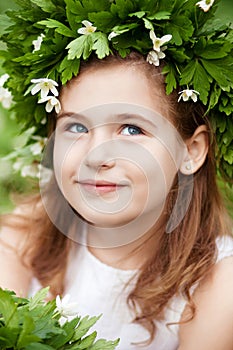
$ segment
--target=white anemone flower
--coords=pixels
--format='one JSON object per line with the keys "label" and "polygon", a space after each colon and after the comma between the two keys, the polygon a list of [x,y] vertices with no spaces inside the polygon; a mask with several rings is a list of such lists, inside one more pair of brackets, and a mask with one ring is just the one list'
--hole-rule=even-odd
{"label": "white anemone flower", "polygon": [[61,105],[59,101],[56,97],[52,96],[46,96],[45,98],[41,98],[38,102],[39,103],[43,103],[47,102],[46,105],[45,109],[48,113],[52,112],[53,108],[55,108],[56,113],[59,113],[61,109]]}
{"label": "white anemone flower", "polygon": [[38,172],[39,170],[38,176],[40,180],[40,186],[43,186],[47,184],[51,179],[53,172],[51,169],[47,168],[40,164],[38,166]]}
{"label": "white anemone flower", "polygon": [[36,40],[33,40],[32,43],[34,47],[33,53],[40,50],[42,42],[43,42],[43,39],[45,36],[43,33],[39,35]]}
{"label": "white anemone flower", "polygon": [[58,96],[58,91],[56,88],[57,85],[58,87],[58,83],[55,81],[51,79],[47,78],[42,78],[38,79],[32,79],[31,82],[36,85],[32,88],[31,93],[33,95],[34,95],[39,92],[41,93],[41,98],[43,99],[48,96],[48,95],[50,91],[52,92],[54,96]]}
{"label": "white anemone flower", "polygon": [[9,76],[8,74],[3,74],[0,78],[0,87],[3,87],[5,82],[8,80]]}
{"label": "white anemone flower", "polygon": [[178,103],[182,98],[184,102],[188,101],[190,99],[192,99],[194,103],[195,102],[197,101],[197,96],[199,93],[198,91],[190,89],[186,89],[179,92],[180,95],[178,99]]}
{"label": "white anemone flower", "polygon": [[0,87],[0,102],[1,102],[3,107],[7,109],[11,107],[13,99],[11,92],[6,88],[5,88],[1,86]]}
{"label": "white anemone flower", "polygon": [[211,7],[213,4],[215,0],[202,0],[196,3],[196,5],[198,5],[204,12],[208,12]]}
{"label": "white anemone flower", "polygon": [[87,35],[88,35],[95,32],[97,28],[98,27],[94,27],[91,22],[90,22],[86,20],[85,20],[81,22],[85,26],[77,30],[78,34]]}
{"label": "white anemone flower", "polygon": [[165,45],[164,44],[172,39],[172,35],[169,34],[165,35],[161,38],[156,37],[155,32],[152,30],[150,30],[150,37],[152,41],[153,45],[153,49],[158,52],[162,51],[161,50],[161,46]]}
{"label": "white anemone flower", "polygon": [[68,294],[61,299],[59,295],[57,295],[56,300],[56,309],[54,310],[55,314],[57,311],[63,317],[67,318],[70,316],[75,316],[77,315],[77,311],[74,310],[76,309],[78,304],[76,303],[69,303],[70,297],[70,295]]}
{"label": "white anemone flower", "polygon": [[22,166],[21,171],[21,176],[24,177],[28,177],[28,176],[33,178],[37,178],[38,176],[38,165],[36,164],[29,164],[31,165],[26,165]]}
{"label": "white anemone flower", "polygon": [[37,155],[41,154],[44,148],[47,141],[47,138],[44,138],[39,136],[35,136],[32,138],[38,142],[33,143],[30,147],[30,150],[33,155]]}
{"label": "white anemone flower", "polygon": [[[161,52],[157,52],[153,50],[149,52],[147,56],[146,61],[156,66],[159,66],[159,60],[164,58],[166,55],[165,56],[164,52],[160,51]],[[164,50],[167,48],[165,47],[162,49]]]}
{"label": "white anemone flower", "polygon": [[23,164],[24,164],[22,159],[17,159],[13,164],[13,168],[15,171],[19,171],[23,166]]}

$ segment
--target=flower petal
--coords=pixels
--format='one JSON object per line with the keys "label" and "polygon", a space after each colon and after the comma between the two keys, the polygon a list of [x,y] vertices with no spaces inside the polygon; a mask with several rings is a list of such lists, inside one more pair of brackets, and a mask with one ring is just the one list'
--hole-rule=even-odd
{"label": "flower petal", "polygon": [[43,99],[48,96],[49,91],[49,87],[45,86],[44,85],[41,89],[41,98]]}
{"label": "flower petal", "polygon": [[152,40],[153,43],[157,38],[154,31],[152,30],[151,29],[149,34],[150,36],[151,41]]}
{"label": "flower petal", "polygon": [[168,35],[164,35],[161,39],[161,46],[165,43],[171,40],[172,39],[172,35],[170,34],[166,34]]}
{"label": "flower petal", "polygon": [[88,27],[93,25],[90,21],[86,20],[83,20],[82,23],[85,27]]}
{"label": "flower petal", "polygon": [[56,300],[57,307],[59,305],[60,307],[61,303],[61,299],[59,295],[57,295]]}
{"label": "flower petal", "polygon": [[80,34],[85,35],[86,33],[86,28],[81,28],[77,30],[78,34]]}
{"label": "flower petal", "polygon": [[5,73],[7,74],[3,74],[0,78],[0,87],[3,87],[4,83],[8,80],[9,76],[9,74]]}
{"label": "flower petal", "polygon": [[108,35],[108,40],[111,41],[112,39],[113,38],[119,35],[118,33],[112,32]]}
{"label": "flower petal", "polygon": [[194,102],[197,102],[197,96],[194,92],[191,97]]}
{"label": "flower petal", "polygon": [[40,91],[40,86],[41,85],[37,84],[32,88],[31,93],[33,95],[34,95]]}
{"label": "flower petal", "polygon": [[50,91],[55,95],[53,96],[58,96],[58,93],[59,95],[57,88],[56,90],[55,86],[51,86]]}

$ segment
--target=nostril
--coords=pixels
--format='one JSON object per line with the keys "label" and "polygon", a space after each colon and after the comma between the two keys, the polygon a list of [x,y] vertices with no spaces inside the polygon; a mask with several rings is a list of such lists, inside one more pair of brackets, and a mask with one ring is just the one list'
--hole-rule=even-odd
{"label": "nostril", "polygon": [[110,159],[102,160],[102,159],[86,157],[85,162],[85,164],[89,167],[95,168],[98,169],[104,168],[107,169],[111,168],[115,166],[115,161],[114,159]]}

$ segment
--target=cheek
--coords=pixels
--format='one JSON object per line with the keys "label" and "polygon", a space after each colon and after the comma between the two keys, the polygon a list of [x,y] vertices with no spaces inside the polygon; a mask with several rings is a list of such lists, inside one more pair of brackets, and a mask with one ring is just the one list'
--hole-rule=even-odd
{"label": "cheek", "polygon": [[151,156],[145,157],[141,165],[144,170],[146,178],[146,183],[144,180],[144,193],[148,194],[147,202],[148,200],[148,206],[158,206],[162,208],[165,202],[167,196],[170,190],[175,177],[177,173],[177,167],[176,163],[173,158],[165,148],[159,145],[154,149],[150,149]]}
{"label": "cheek", "polygon": [[70,183],[71,179],[78,171],[82,157],[83,157],[82,152],[82,148],[79,147],[79,150],[77,150],[77,141],[65,140],[59,137],[55,137],[54,150],[53,159],[55,176],[58,183],[59,187],[66,184],[66,183]]}

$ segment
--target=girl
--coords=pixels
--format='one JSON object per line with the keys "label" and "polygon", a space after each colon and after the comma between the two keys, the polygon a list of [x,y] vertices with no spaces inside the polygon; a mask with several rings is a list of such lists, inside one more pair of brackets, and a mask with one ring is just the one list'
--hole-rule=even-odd
{"label": "girl", "polygon": [[[78,302],[77,314],[103,315],[97,326],[98,335],[107,338],[120,338],[119,349],[126,350],[144,348],[154,350],[233,349],[232,324],[233,305],[232,292],[233,243],[230,225],[216,183],[214,134],[203,105],[195,100],[198,93],[189,89],[167,95],[161,67],[148,61],[143,54],[132,50],[123,58],[115,52],[103,59],[92,57],[86,62],[81,62],[80,72],[61,87],[58,95],[54,82],[48,79],[45,85],[33,85],[32,95],[41,90],[41,103],[45,102],[49,112],[51,105],[58,107],[42,163],[53,169],[50,181],[45,184],[41,180],[41,194],[26,200],[10,215],[3,216],[1,236],[1,286],[14,290],[21,295],[31,295],[43,286],[50,286],[51,297],[61,294],[70,294],[71,301]],[[88,22],[85,28],[78,28],[80,35],[91,35],[96,29]],[[164,57],[151,33],[157,60]],[[46,82],[41,79],[32,83],[39,84]],[[184,102],[190,96],[194,101]],[[45,89],[50,90],[52,94],[44,93]],[[168,34],[164,41],[172,39]]]}
{"label": "girl", "polygon": [[[125,59],[113,56],[103,60],[90,62],[83,67],[78,77],[73,79],[61,90],[61,111],[57,117],[54,145],[54,161],[55,183],[42,190],[43,208],[40,197],[36,197],[16,211],[15,217],[7,217],[8,225],[2,232],[1,280],[2,286],[14,289],[21,294],[33,293],[41,285],[50,285],[53,296],[59,293],[69,293],[79,304],[78,312],[85,314],[103,314],[98,331],[100,335],[107,337],[121,337],[120,349],[137,349],[142,342],[146,349],[232,349],[232,278],[233,244],[224,221],[224,211],[216,185],[211,131],[208,121],[202,118],[202,110],[196,105],[178,104],[175,94],[167,97],[163,90],[162,76],[157,68],[148,64],[140,55],[132,53]],[[172,214],[177,192],[180,186],[184,192],[179,206],[186,206],[186,211],[181,221],[170,233],[166,232],[166,225]],[[185,203],[191,185],[193,191],[190,205]],[[177,171],[183,173],[185,181],[179,184]],[[85,232],[86,243],[80,238]],[[69,206],[62,203],[63,195]],[[4,246],[14,247],[11,252]],[[26,261],[26,265],[21,261],[22,255]],[[182,143],[176,129],[183,138]]]}

